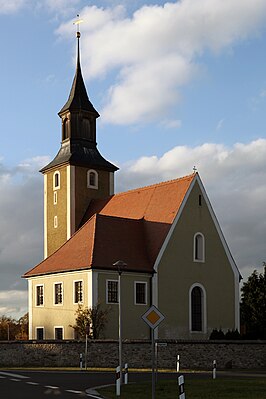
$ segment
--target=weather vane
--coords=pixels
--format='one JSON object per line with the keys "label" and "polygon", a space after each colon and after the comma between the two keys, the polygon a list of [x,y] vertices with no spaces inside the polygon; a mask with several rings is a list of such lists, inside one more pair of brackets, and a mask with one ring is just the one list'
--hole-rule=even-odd
{"label": "weather vane", "polygon": [[77,38],[80,38],[80,23],[84,22],[83,21],[82,18],[81,20],[79,14],[77,14],[77,18],[76,21],[73,22],[73,25],[77,25]]}
{"label": "weather vane", "polygon": [[193,168],[194,175],[197,171],[197,169],[195,165]]}

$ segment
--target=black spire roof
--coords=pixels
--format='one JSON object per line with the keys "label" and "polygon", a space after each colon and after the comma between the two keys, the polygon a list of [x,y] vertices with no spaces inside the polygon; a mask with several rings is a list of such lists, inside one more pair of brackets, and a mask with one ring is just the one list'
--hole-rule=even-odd
{"label": "black spire roof", "polygon": [[[62,120],[62,126],[63,130],[61,147],[53,160],[41,170],[42,173],[47,170],[66,163],[73,165],[96,168],[111,171],[115,171],[119,169],[103,157],[97,149],[96,136],[96,120],[100,115],[93,106],[88,97],[85,85],[83,80],[80,63],[80,54],[79,43],[80,33],[77,31],[77,63],[76,70],[69,97],[66,103],[58,114]],[[67,122],[67,128],[64,127],[65,122]],[[63,129],[69,129],[66,131]]]}
{"label": "black spire roof", "polygon": [[93,106],[89,99],[83,79],[81,70],[80,61],[80,48],[79,43],[80,33],[77,36],[78,43],[77,54],[77,60],[76,71],[72,85],[69,97],[66,103],[60,111],[59,114],[60,115],[66,111],[83,110],[88,111],[94,113],[96,117],[100,116],[99,114]]}

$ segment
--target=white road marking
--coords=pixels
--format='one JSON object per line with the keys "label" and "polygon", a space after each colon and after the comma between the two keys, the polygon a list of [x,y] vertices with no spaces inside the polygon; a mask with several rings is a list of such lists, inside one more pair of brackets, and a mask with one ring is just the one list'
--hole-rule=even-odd
{"label": "white road marking", "polygon": [[0,375],[0,378],[5,379],[6,377]]}
{"label": "white road marking", "polygon": [[98,396],[96,396],[92,394],[87,393],[87,396],[97,399],[102,399],[102,397]]}
{"label": "white road marking", "polygon": [[0,375],[2,375],[14,378],[27,379],[30,377],[22,375],[6,372],[4,372],[0,371]]}
{"label": "white road marking", "polygon": [[66,392],[78,394],[82,394],[83,392],[82,391],[72,390],[66,390]]}
{"label": "white road marking", "polygon": [[17,382],[21,382],[21,380],[20,379],[12,378],[9,380]]}
{"label": "white road marking", "polygon": [[57,386],[45,386],[45,388],[52,389],[59,389],[59,387]]}
{"label": "white road marking", "polygon": [[39,383],[35,382],[27,381],[26,383],[30,385],[39,385]]}

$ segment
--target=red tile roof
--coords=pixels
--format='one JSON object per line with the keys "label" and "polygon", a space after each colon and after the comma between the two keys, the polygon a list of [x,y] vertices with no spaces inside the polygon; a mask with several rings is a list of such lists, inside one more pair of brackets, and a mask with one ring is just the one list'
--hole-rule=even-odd
{"label": "red tile roof", "polygon": [[44,274],[75,270],[90,269],[112,269],[113,263],[122,258],[127,264],[127,270],[152,273],[155,260],[186,194],[195,175],[194,174],[185,177],[117,194],[105,200],[92,200],[88,208],[85,217],[86,222],[65,244],[38,265],[23,275],[24,278]]}

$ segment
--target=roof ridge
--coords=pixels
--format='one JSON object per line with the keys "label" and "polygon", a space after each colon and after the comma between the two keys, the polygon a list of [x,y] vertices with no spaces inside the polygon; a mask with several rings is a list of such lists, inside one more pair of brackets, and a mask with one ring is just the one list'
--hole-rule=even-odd
{"label": "roof ridge", "polygon": [[193,174],[183,176],[178,178],[160,182],[159,183],[155,183],[150,185],[136,188],[125,191],[118,193],[117,193],[112,196],[120,196],[125,195],[132,192],[137,191],[142,191],[147,189],[154,188],[165,185],[173,183],[181,180],[185,180],[197,175],[197,173],[191,173]]}
{"label": "roof ridge", "polygon": [[123,217],[111,215],[107,215],[98,213],[93,214],[97,216],[97,220],[99,218],[104,218],[117,219],[122,220],[135,222],[139,222],[145,219],[142,217],[137,219],[133,218]]}

